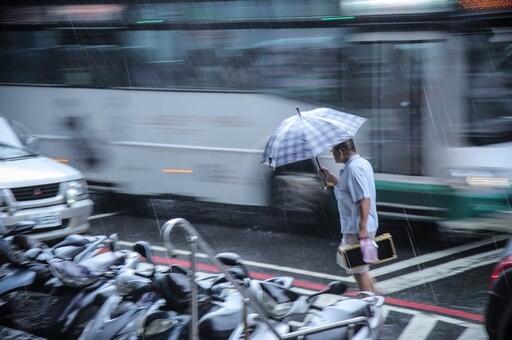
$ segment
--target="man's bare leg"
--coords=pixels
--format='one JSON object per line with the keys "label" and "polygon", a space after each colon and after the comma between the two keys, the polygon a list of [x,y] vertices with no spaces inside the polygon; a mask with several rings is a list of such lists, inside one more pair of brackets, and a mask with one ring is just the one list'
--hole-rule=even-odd
{"label": "man's bare leg", "polygon": [[354,277],[356,281],[359,290],[362,291],[367,291],[375,293],[376,295],[383,296],[384,294],[381,290],[375,287],[375,281],[371,275],[370,276],[369,272],[364,272],[366,273],[354,273]]}
{"label": "man's bare leg", "polygon": [[356,281],[359,291],[366,291],[373,292],[374,287],[373,286],[373,281],[371,277],[368,272],[364,272],[366,273],[354,273],[354,277]]}

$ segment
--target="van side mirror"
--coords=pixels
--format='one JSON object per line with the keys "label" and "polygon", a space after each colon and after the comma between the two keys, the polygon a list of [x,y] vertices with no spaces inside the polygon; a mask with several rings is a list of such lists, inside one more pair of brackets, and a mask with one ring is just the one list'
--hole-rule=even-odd
{"label": "van side mirror", "polygon": [[30,135],[32,136],[27,136],[25,140],[21,142],[28,148],[33,151],[35,151],[39,149],[39,137]]}

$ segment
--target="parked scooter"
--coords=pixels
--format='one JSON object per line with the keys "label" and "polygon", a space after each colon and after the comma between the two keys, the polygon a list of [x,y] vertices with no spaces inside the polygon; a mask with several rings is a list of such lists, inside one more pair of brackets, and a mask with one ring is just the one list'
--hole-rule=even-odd
{"label": "parked scooter", "polygon": [[18,234],[9,239],[5,245],[7,262],[2,266],[0,274],[0,307],[1,305],[2,296],[9,292],[22,288],[37,291],[44,290],[44,283],[52,277],[49,267],[48,260],[56,258],[63,260],[68,260],[79,261],[93,257],[110,247],[113,234],[109,239],[105,236],[94,236],[70,235],[62,241],[50,248],[45,244],[29,236]]}
{"label": "parked scooter", "polygon": [[50,249],[43,244],[33,244],[31,237],[14,236],[8,251],[8,256],[11,262],[4,267],[7,274],[0,282],[0,299],[2,307],[2,324],[34,334],[46,337],[61,337],[61,331],[65,332],[80,308],[91,303],[95,298],[88,296],[102,290],[108,280],[107,270],[112,270],[112,266],[133,265],[138,258],[122,251],[114,250],[116,236],[97,236],[93,237],[77,235],[71,235]]}
{"label": "parked scooter", "polygon": [[[117,294],[111,295],[102,305],[98,311],[95,318],[91,320],[78,339],[82,340],[95,339],[101,338],[106,340],[109,339],[128,338],[137,339],[138,335],[139,325],[147,320],[147,314],[159,311],[166,306],[166,301],[151,287],[156,277],[146,278],[138,272],[127,271],[116,278]],[[151,325],[152,330],[143,336],[144,339],[151,338],[152,332],[159,333],[163,331],[169,331],[173,334],[169,338],[176,339],[186,339],[187,335],[187,327],[186,327],[191,317],[179,315],[175,310],[170,313],[166,313]]]}
{"label": "parked scooter", "polygon": [[[244,308],[244,300],[242,294],[233,287],[224,274],[220,273],[196,280],[198,290],[197,305],[198,319],[197,326],[199,339],[217,340],[227,339],[242,319]],[[155,314],[161,316],[169,312],[168,319],[175,311],[190,318],[191,291],[190,282],[186,272],[182,272],[180,276],[158,278],[155,282],[158,286],[156,291],[160,291],[166,302],[165,308],[159,308],[156,312],[148,313],[146,320],[154,320],[153,325],[156,321]],[[220,253],[214,257],[227,268],[227,272],[240,284],[250,279],[248,271],[239,255],[234,253]],[[171,332],[165,331],[155,332],[155,327],[146,321],[142,326],[140,332],[147,336],[151,330],[152,339],[174,339]],[[166,287],[175,286],[176,281],[181,281],[179,289],[171,291]],[[186,329],[190,328],[191,318]],[[182,296],[181,300],[175,297]]]}
{"label": "parked scooter", "polygon": [[231,335],[229,340],[252,339],[270,340],[285,337],[289,339],[298,338],[310,340],[377,339],[377,335],[381,317],[381,308],[384,302],[384,298],[370,293],[361,293],[361,298],[346,298],[341,296],[347,287],[342,282],[333,282],[325,290],[309,295],[299,294],[277,282],[251,280],[246,291],[250,298],[258,303],[265,315],[251,313],[247,315],[247,320],[239,325]]}
{"label": "parked scooter", "polygon": [[[80,337],[81,340],[96,339],[100,336],[104,339],[116,339],[122,337],[137,339],[188,339],[191,320],[189,307],[191,296],[190,278],[186,269],[176,265],[172,265],[164,271],[151,270],[146,272],[126,271],[117,277],[116,282],[120,295],[111,296],[99,310],[95,319],[90,322]],[[226,339],[242,319],[243,307],[243,299],[239,292],[233,290],[229,282],[225,279],[224,274],[215,274],[195,281],[199,292],[199,330],[202,339]],[[229,253],[217,254],[217,259],[226,265],[233,276],[242,281],[248,278],[248,272],[237,254]],[[151,256],[145,256],[150,260]]]}
{"label": "parked scooter", "polygon": [[59,314],[50,332],[45,335],[50,339],[72,339],[77,337],[82,331],[85,326],[96,313],[106,299],[117,292],[114,280],[122,272],[136,268],[140,261],[140,254],[127,250],[119,250],[115,249],[110,252],[103,253],[91,258],[79,262],[69,261],[60,261],[56,259],[49,261],[51,271],[55,278],[49,281],[46,285],[53,296],[57,296],[60,304],[66,306]]}

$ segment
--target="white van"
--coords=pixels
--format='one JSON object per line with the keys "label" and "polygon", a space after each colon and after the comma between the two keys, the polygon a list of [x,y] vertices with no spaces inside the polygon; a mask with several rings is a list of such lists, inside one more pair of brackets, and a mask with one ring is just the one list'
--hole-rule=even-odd
{"label": "white van", "polygon": [[35,226],[30,235],[42,241],[61,238],[70,234],[83,233],[89,229],[89,223],[88,218],[92,212],[93,203],[89,196],[86,182],[82,173],[71,167],[41,155],[31,149],[27,139],[23,137],[5,117],[0,114],[0,218],[7,228],[12,226],[21,221],[35,221]]}

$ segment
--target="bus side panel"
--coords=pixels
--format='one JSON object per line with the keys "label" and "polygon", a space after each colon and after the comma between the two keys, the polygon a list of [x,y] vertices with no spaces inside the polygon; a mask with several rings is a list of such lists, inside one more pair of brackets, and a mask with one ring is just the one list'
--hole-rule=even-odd
{"label": "bus side panel", "polygon": [[[216,92],[188,92],[52,88],[23,86],[0,86],[0,111],[26,124],[40,139],[40,149],[45,155],[67,162],[83,171],[92,187],[96,185],[108,190],[139,195],[157,195],[170,194],[191,197],[206,201],[250,205],[267,205],[266,181],[271,172],[268,167],[260,164],[263,149],[268,139],[284,118],[294,115],[296,105],[302,110],[313,109],[312,105],[268,95]],[[325,157],[322,162],[327,166],[336,168],[331,158]]]}

